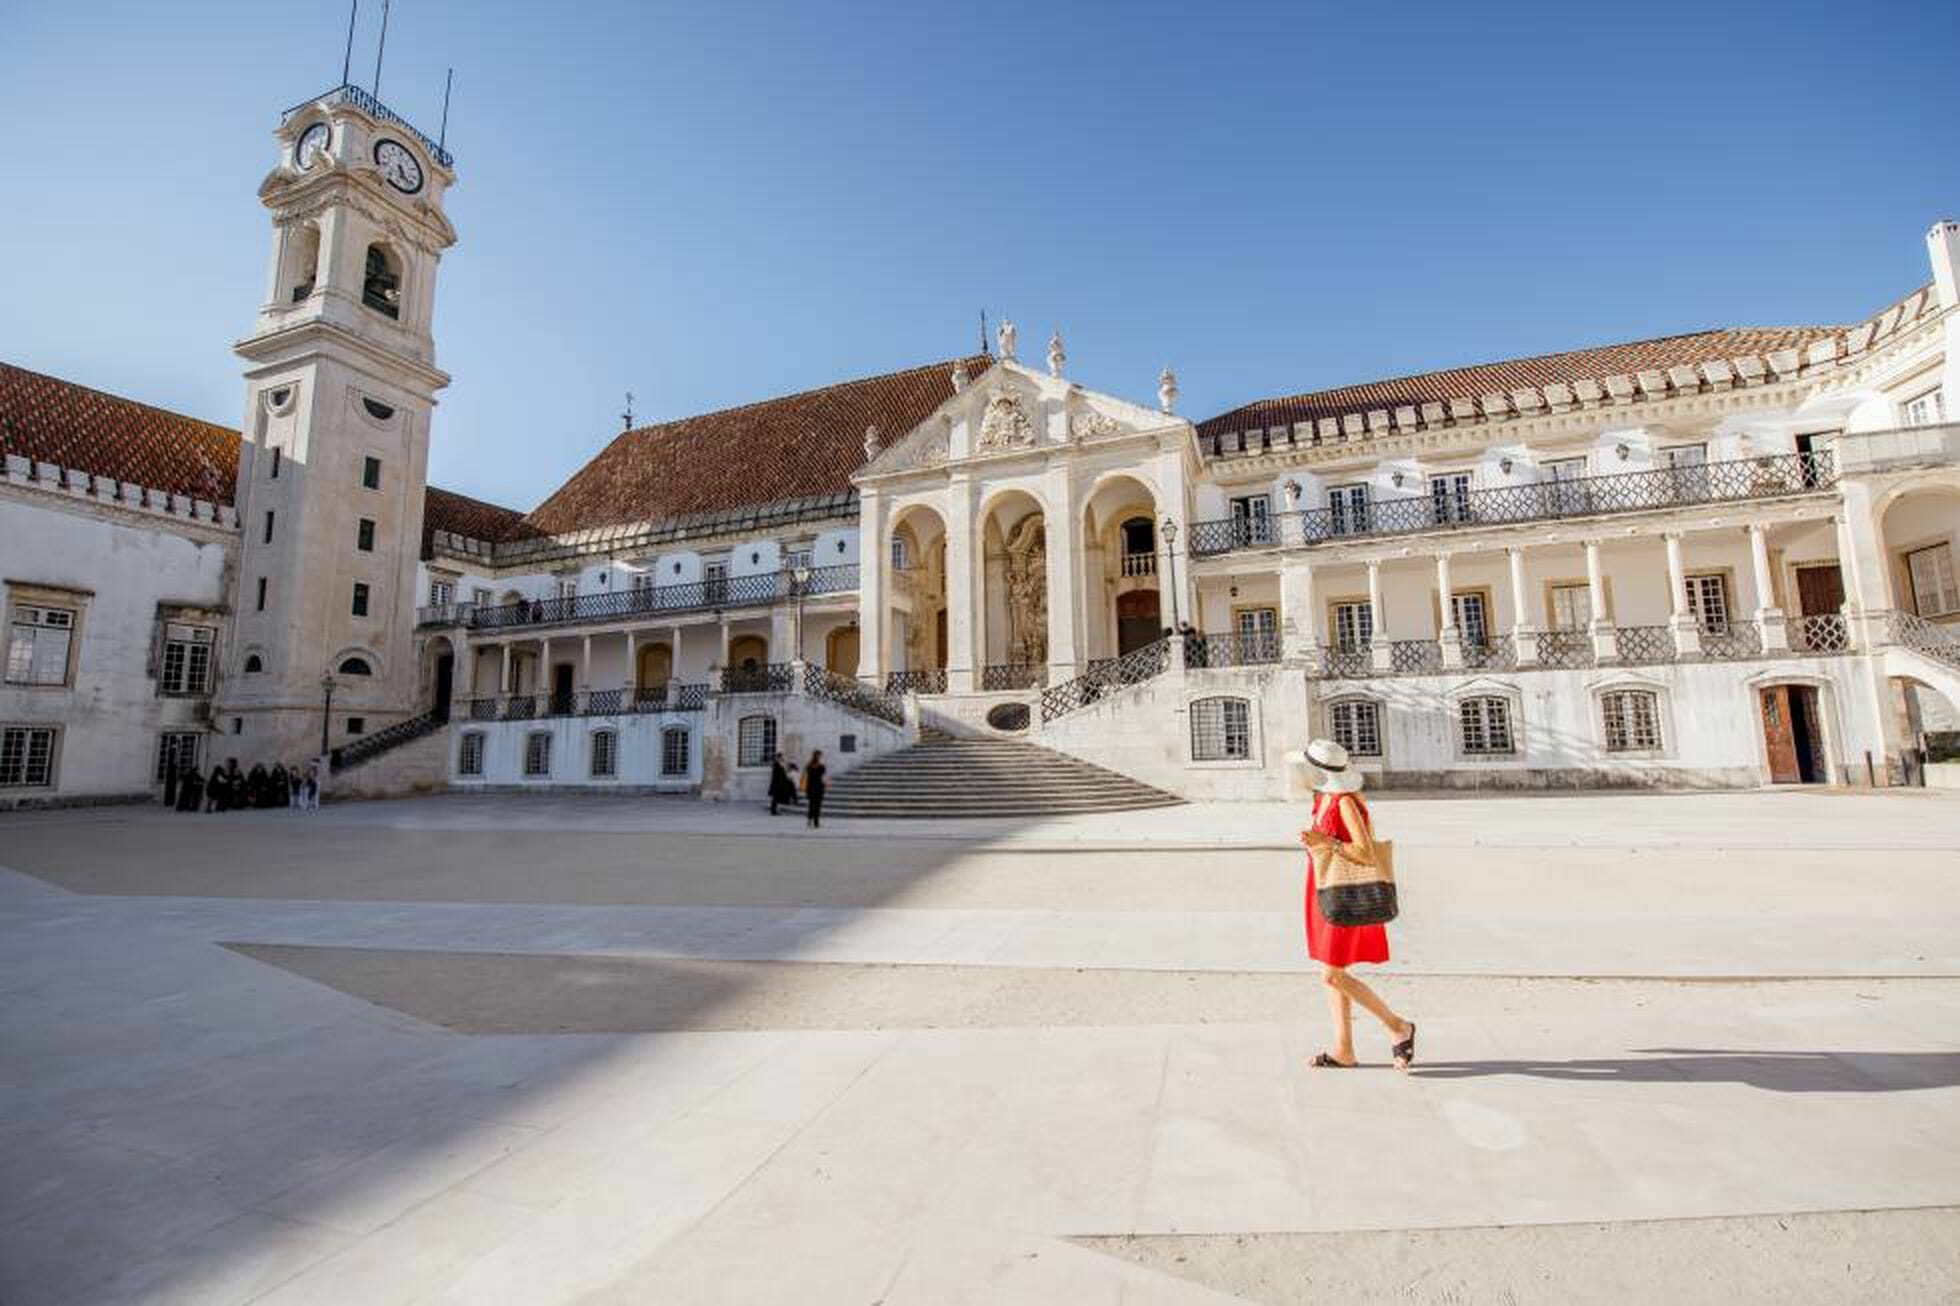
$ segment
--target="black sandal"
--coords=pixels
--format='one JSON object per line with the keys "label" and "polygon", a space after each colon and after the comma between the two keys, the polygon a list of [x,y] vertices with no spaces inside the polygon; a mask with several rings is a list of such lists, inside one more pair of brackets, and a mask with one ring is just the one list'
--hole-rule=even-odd
{"label": "black sandal", "polygon": [[1310,1064],[1314,1068],[1356,1068],[1358,1063],[1343,1063],[1324,1052],[1315,1055]]}
{"label": "black sandal", "polygon": [[1397,1069],[1406,1070],[1412,1066],[1415,1058],[1416,1040],[1416,1024],[1410,1021],[1410,1032],[1407,1038],[1393,1045],[1391,1051],[1392,1057]]}

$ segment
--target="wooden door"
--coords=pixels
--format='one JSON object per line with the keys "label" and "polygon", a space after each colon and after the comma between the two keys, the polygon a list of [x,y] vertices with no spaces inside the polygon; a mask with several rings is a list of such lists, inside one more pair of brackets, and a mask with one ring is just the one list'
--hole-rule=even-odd
{"label": "wooden door", "polygon": [[554,665],[552,675],[551,700],[553,714],[561,715],[569,714],[572,709],[574,689],[574,667],[566,662]]}
{"label": "wooden door", "polygon": [[1803,778],[1792,719],[1792,704],[1789,686],[1777,685],[1760,690],[1761,711],[1771,783],[1800,783]]}
{"label": "wooden door", "polygon": [[1840,613],[1845,597],[1841,570],[1837,564],[1797,567],[1796,574],[1800,615],[1810,616]]}
{"label": "wooden door", "polygon": [[948,613],[946,608],[942,607],[935,612],[936,667],[942,669],[948,667]]}
{"label": "wooden door", "polygon": [[860,656],[860,632],[856,624],[832,630],[826,641],[826,666],[829,671],[842,676],[856,678]]}
{"label": "wooden door", "polygon": [[1158,593],[1154,590],[1135,590],[1118,595],[1116,604],[1118,623],[1118,656],[1147,645],[1161,637],[1161,620]]}

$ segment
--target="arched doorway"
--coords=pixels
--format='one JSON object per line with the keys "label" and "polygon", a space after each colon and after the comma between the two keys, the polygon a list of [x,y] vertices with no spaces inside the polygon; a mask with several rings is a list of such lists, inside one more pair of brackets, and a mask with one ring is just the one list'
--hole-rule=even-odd
{"label": "arched doorway", "polygon": [[1818,690],[1813,684],[1781,683],[1759,687],[1758,703],[1771,784],[1824,783],[1828,778],[1822,715]]}
{"label": "arched doorway", "polygon": [[982,638],[978,641],[985,667],[1044,667],[1048,660],[1050,612],[1048,608],[1046,522],[1041,503],[1025,491],[1008,491],[995,498],[987,508],[983,528],[985,575]]}
{"label": "arched doorway", "polygon": [[[889,542],[889,599],[887,627],[888,666],[891,671],[921,671],[947,667],[944,631],[947,611],[946,538],[943,519],[937,511],[927,505],[909,505],[896,513]],[[832,659],[831,668],[845,674],[855,674],[855,665],[847,669]]]}
{"label": "arched doorway", "polygon": [[673,677],[673,661],[671,647],[663,641],[640,646],[637,655],[637,666],[635,674],[635,688],[640,691],[663,691]]}
{"label": "arched doorway", "polygon": [[1150,486],[1134,476],[1115,473],[1099,482],[1084,504],[1082,526],[1086,588],[1083,596],[1088,656],[1099,659],[1120,656],[1159,638],[1165,625],[1163,581],[1159,574],[1156,497]]}
{"label": "arched doorway", "polygon": [[769,659],[768,641],[764,636],[749,634],[734,637],[730,640],[728,654],[728,668],[748,674],[759,674],[767,667]]}
{"label": "arched doorway", "polygon": [[859,627],[855,623],[832,630],[827,636],[825,666],[834,674],[855,678],[859,664],[860,648]]}
{"label": "arched doorway", "polygon": [[1136,589],[1117,595],[1116,606],[1118,632],[1117,657],[1159,640],[1163,630],[1158,592],[1153,589]]}
{"label": "arched doorway", "polygon": [[427,706],[425,710],[434,714],[438,720],[446,721],[449,716],[455,673],[455,657],[452,643],[447,637],[438,636],[430,640],[424,651],[424,687],[427,694]]}

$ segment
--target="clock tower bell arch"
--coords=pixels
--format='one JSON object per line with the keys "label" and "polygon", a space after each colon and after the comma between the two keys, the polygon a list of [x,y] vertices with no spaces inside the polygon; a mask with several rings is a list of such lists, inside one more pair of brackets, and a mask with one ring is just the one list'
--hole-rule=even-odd
{"label": "clock tower bell arch", "polygon": [[275,135],[280,159],[258,189],[273,222],[266,295],[251,332],[234,347],[245,363],[245,402],[237,496],[241,535],[233,588],[233,619],[215,725],[228,738],[213,754],[249,762],[307,757],[409,716],[417,710],[414,620],[430,422],[437,394],[450,380],[435,364],[432,320],[438,261],[457,237],[442,208],[455,174],[447,152],[351,84],[288,111]]}

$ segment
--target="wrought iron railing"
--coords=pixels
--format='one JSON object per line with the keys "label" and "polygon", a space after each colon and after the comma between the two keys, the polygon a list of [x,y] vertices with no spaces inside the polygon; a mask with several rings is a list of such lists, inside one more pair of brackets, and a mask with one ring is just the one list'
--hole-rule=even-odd
{"label": "wrought iron railing", "polygon": [[1390,642],[1390,667],[1395,674],[1430,674],[1441,670],[1441,657],[1440,644],[1435,640],[1396,640]]}
{"label": "wrought iron railing", "polygon": [[1281,642],[1278,634],[1261,632],[1221,632],[1187,637],[1185,645],[1186,667],[1196,669],[1234,667],[1277,663],[1281,657]]}
{"label": "wrought iron railing", "polygon": [[585,690],[581,696],[580,711],[582,715],[618,715],[626,710],[626,691],[618,688],[599,690]]}
{"label": "wrought iron railing", "polygon": [[534,599],[493,606],[476,606],[470,615],[469,624],[472,629],[495,629],[610,620],[643,615],[665,615],[693,611],[764,605],[795,598],[852,592],[858,587],[858,568],[854,563],[812,569],[805,583],[799,588],[791,571],[781,571],[671,585],[621,589],[598,593]]}
{"label": "wrought iron railing", "polygon": [[1713,660],[1735,660],[1759,656],[1763,649],[1759,625],[1754,620],[1731,620],[1726,622],[1705,624],[1700,629],[1702,657]]}
{"label": "wrought iron railing", "polygon": [[391,123],[416,139],[444,168],[453,168],[453,157],[441,144],[427,136],[359,86],[347,83],[315,96],[287,110],[282,115],[282,123],[312,104],[324,101],[331,103],[349,103],[378,120]]}
{"label": "wrought iron railing", "polygon": [[931,668],[889,672],[886,679],[886,692],[893,694],[942,694],[946,692],[947,674],[945,668]]}
{"label": "wrought iron railing", "polygon": [[1510,670],[1516,667],[1516,641],[1511,635],[1491,636],[1482,641],[1465,641],[1461,646],[1462,663],[1465,668],[1477,670]]}
{"label": "wrought iron railing", "polygon": [[904,724],[904,701],[899,695],[881,692],[853,678],[839,674],[815,663],[805,663],[804,668],[804,688],[807,695],[836,703],[850,710],[897,725]]}
{"label": "wrought iron railing", "polygon": [[794,688],[794,665],[789,663],[770,663],[764,666],[723,668],[720,675],[720,692],[727,694],[788,693]]}
{"label": "wrought iron railing", "polygon": [[1289,512],[1262,519],[1224,519],[1191,523],[1188,548],[1194,556],[1209,556],[1248,549],[1313,545],[1332,540],[1650,510],[1701,503],[1781,497],[1831,488],[1837,480],[1833,457],[1827,450],[1457,492],[1377,500],[1360,507],[1347,506]]}
{"label": "wrought iron railing", "polygon": [[469,602],[451,602],[421,606],[417,610],[417,626],[445,626],[468,625],[469,616],[475,605]]}
{"label": "wrought iron railing", "polygon": [[1046,665],[1035,663],[1008,663],[984,667],[981,676],[981,690],[991,692],[1019,691],[1040,687],[1046,683]]}
{"label": "wrought iron railing", "polygon": [[1653,664],[1671,662],[1676,658],[1676,648],[1671,627],[1664,625],[1634,625],[1617,627],[1615,631],[1615,648],[1619,661],[1626,664]]}
{"label": "wrought iron railing", "polygon": [[364,735],[329,752],[329,771],[337,772],[425,736],[442,727],[449,720],[446,712],[433,710],[396,723],[370,735]]}
{"label": "wrought iron railing", "polygon": [[683,712],[706,710],[709,688],[708,683],[690,683],[677,686],[672,697],[672,701],[667,710]]}
{"label": "wrought iron railing", "polygon": [[1540,666],[1552,669],[1582,668],[1592,666],[1595,661],[1595,650],[1590,632],[1585,630],[1551,629],[1539,633],[1537,637],[1537,660]]}
{"label": "wrought iron railing", "polygon": [[1789,644],[1793,651],[1814,655],[1832,655],[1851,651],[1851,640],[1847,621],[1841,613],[1825,613],[1799,616],[1789,621],[1786,627]]}
{"label": "wrought iron railing", "polygon": [[1960,667],[1960,640],[1950,628],[1904,610],[1893,610],[1886,613],[1886,639],[1951,666]]}
{"label": "wrought iron railing", "polygon": [[669,685],[663,684],[636,687],[632,692],[629,709],[638,712],[657,712],[667,709],[670,696]]}
{"label": "wrought iron railing", "polygon": [[1083,675],[1044,690],[1041,699],[1043,721],[1047,722],[1099,700],[1114,689],[1146,682],[1164,673],[1170,666],[1169,639],[1161,639],[1117,658],[1092,662]]}
{"label": "wrought iron railing", "polygon": [[1349,646],[1330,645],[1323,650],[1322,675],[1328,678],[1358,678],[1368,676],[1372,671],[1372,648],[1366,644]]}

